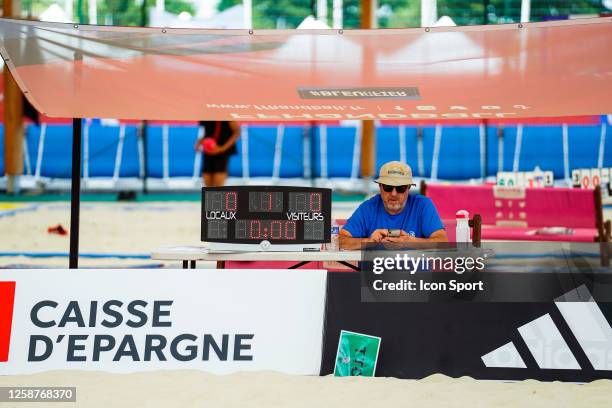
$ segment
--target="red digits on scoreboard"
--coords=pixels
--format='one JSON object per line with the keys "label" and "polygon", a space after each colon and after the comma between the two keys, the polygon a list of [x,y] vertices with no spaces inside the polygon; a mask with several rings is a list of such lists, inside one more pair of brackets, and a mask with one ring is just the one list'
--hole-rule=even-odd
{"label": "red digits on scoreboard", "polygon": [[296,237],[296,225],[295,221],[287,221],[285,225],[285,239],[290,240],[295,239]]}
{"label": "red digits on scoreboard", "polygon": [[314,212],[318,212],[321,211],[321,194],[319,193],[311,193],[310,196],[310,211]]}
{"label": "red digits on scoreboard", "polygon": [[226,195],[226,211],[236,211],[237,207],[237,193],[235,192],[228,192]]}
{"label": "red digits on scoreboard", "polygon": [[250,225],[250,239],[259,239],[261,235],[261,228],[260,221],[258,220],[251,220]]}
{"label": "red digits on scoreboard", "polygon": [[282,237],[282,225],[281,221],[272,221],[270,226],[271,232],[271,238],[274,239],[281,239]]}

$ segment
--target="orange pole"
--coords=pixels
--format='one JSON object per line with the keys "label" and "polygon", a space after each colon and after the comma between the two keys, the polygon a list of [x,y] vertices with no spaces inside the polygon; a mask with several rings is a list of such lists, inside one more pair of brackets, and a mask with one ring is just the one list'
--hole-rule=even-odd
{"label": "orange pole", "polygon": [[[374,176],[376,171],[375,166],[376,151],[375,148],[375,128],[374,121],[370,120],[365,120],[362,125],[361,156],[361,175],[365,181]],[[374,29],[378,27],[375,13],[378,1],[376,0],[361,0],[361,8],[360,27],[363,29]],[[369,64],[374,61],[367,53],[364,57],[364,63]]]}
{"label": "orange pole", "polygon": [[378,0],[361,0],[361,6],[360,27],[363,29],[371,29],[378,28],[377,20],[375,14],[378,4]]}

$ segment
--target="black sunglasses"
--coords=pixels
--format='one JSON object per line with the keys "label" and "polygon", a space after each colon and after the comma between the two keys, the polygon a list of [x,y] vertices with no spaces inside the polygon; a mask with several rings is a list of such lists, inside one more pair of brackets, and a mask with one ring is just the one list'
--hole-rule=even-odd
{"label": "black sunglasses", "polygon": [[410,187],[412,185],[406,185],[394,186],[383,184],[381,184],[383,190],[388,193],[392,192],[394,188],[397,192],[399,194],[405,193]]}

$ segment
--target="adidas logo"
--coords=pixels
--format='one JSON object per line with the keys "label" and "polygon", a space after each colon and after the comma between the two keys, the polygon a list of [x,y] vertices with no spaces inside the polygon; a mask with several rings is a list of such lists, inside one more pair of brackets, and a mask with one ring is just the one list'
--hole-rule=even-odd
{"label": "adidas logo", "polygon": [[13,314],[15,289],[15,282],[0,282],[0,362],[8,362]]}
{"label": "adidas logo", "polygon": [[[561,369],[572,370],[591,369],[588,364],[595,370],[612,370],[612,328],[596,302],[592,298],[586,286],[582,285],[555,300],[555,304],[569,330],[564,337],[549,313],[518,327],[518,331],[528,350],[530,355],[521,355],[513,342],[509,342],[481,357],[486,367],[493,368],[528,368],[523,357],[527,359],[533,358],[540,369]],[[586,356],[586,360],[574,354],[568,344],[568,340],[572,344],[578,344]],[[575,347],[575,352],[580,353]],[[582,365],[578,362],[582,359]]]}

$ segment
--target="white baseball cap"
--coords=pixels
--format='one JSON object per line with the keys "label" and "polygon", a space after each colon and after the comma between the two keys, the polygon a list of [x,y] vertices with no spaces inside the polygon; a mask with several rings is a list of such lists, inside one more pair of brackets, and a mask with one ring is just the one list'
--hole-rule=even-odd
{"label": "white baseball cap", "polygon": [[409,185],[413,184],[411,167],[404,163],[397,161],[392,161],[384,164],[379,171],[379,177],[375,181],[376,183],[394,186]]}

